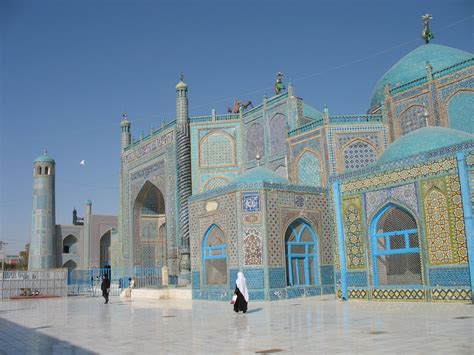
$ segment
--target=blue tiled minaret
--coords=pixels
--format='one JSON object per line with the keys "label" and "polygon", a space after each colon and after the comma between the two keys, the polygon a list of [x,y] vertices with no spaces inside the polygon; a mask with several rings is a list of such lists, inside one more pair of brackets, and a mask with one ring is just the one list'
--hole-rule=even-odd
{"label": "blue tiled minaret", "polygon": [[189,231],[188,199],[191,195],[192,190],[191,181],[191,159],[189,119],[188,110],[188,89],[187,85],[184,81],[183,75],[181,75],[179,83],[176,86],[176,128],[177,150],[178,186],[179,231],[180,251],[181,256],[180,267],[181,273],[190,271]]}
{"label": "blue tiled minaret", "polygon": [[36,159],[34,163],[33,178],[34,176],[33,193],[32,218],[28,270],[39,270],[56,268],[55,251],[55,161],[46,152]]}

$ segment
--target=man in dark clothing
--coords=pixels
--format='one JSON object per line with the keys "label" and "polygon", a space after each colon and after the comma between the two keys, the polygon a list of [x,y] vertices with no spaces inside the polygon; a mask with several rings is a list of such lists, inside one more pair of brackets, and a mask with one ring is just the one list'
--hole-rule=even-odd
{"label": "man in dark clothing", "polygon": [[107,276],[108,275],[104,275],[103,278],[101,285],[102,295],[103,296],[105,300],[105,304],[107,304],[109,300],[110,282],[110,281]]}

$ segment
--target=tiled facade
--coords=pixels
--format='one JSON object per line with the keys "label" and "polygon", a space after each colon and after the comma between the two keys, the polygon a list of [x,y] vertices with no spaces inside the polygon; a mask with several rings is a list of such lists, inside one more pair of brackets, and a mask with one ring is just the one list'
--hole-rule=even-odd
{"label": "tiled facade", "polygon": [[[348,297],[378,300],[398,299],[419,300],[462,300],[471,295],[465,215],[466,197],[461,194],[464,182],[460,180],[457,153],[464,153],[472,192],[473,142],[465,139],[429,149],[402,147],[404,157],[386,162],[383,157],[398,140],[434,126],[454,128],[472,134],[474,59],[470,54],[455,54],[463,61],[451,64],[449,54],[444,59],[431,47],[420,47],[397,64],[399,69],[423,59],[422,70],[407,82],[390,82],[391,78],[406,78],[405,73],[389,71],[378,85],[368,114],[337,116],[314,109],[295,96],[294,89],[290,84],[287,92],[268,98],[254,108],[234,114],[187,117],[187,102],[180,97],[184,81],[177,85],[178,120],[137,141],[127,141],[129,131],[122,130],[121,204],[118,236],[113,244],[114,258],[120,266],[144,266],[143,253],[160,253],[159,246],[154,251],[139,237],[144,189],[154,186],[164,197],[166,228],[166,263],[173,277],[190,271],[194,299],[230,300],[238,270],[246,273],[251,299],[272,300],[334,293],[342,295],[341,283],[349,287]],[[206,233],[214,227],[221,229],[225,241],[215,255],[223,269],[213,271],[222,273],[221,284],[206,284],[206,257],[203,251]],[[302,257],[291,255],[288,244],[297,233],[297,228],[306,228],[316,237],[305,250]],[[414,226],[400,230],[386,222],[381,211],[390,207],[402,211],[413,220]],[[419,262],[410,265],[410,256],[392,257],[383,253],[398,243],[402,243],[407,254],[417,254]],[[185,177],[177,173],[184,148],[189,149],[190,170]],[[191,180],[192,196],[184,200],[181,192],[182,180]],[[180,238],[187,230],[189,234],[190,266],[183,262],[187,247]],[[178,144],[179,132],[188,129],[189,135],[188,147]],[[415,285],[401,279],[411,274],[419,276],[421,283]],[[333,184],[340,184],[341,204],[337,205]],[[406,273],[395,274],[387,271],[395,265]],[[435,57],[429,66],[423,58],[428,54]],[[384,286],[377,285],[380,272]],[[264,172],[260,178],[251,172]],[[379,229],[378,219],[386,224]],[[447,63],[445,67],[435,67],[439,63]]]}

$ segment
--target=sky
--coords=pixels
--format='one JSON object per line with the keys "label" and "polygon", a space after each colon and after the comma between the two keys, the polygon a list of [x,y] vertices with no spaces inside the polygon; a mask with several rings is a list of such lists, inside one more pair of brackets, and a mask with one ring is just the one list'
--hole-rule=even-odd
{"label": "sky", "polygon": [[259,103],[265,94],[271,96],[276,72],[283,71],[286,84],[291,79],[297,96],[303,97],[306,103],[320,110],[327,104],[330,114],[362,114],[368,110],[375,82],[401,57],[421,45],[422,15],[428,12],[433,15],[431,29],[435,37],[433,42],[473,52],[473,2],[468,0],[393,0],[241,1],[209,0],[204,1],[88,0],[0,0],[0,241],[8,242],[7,253],[18,253],[30,239],[32,192],[32,163],[46,148],[56,162],[56,224],[71,224],[73,207],[83,216],[85,202],[91,198],[93,214],[117,215],[119,206],[120,147],[120,121],[123,113],[128,112],[134,138],[175,117],[175,85],[182,72],[189,87],[189,116],[210,114],[212,108],[220,115],[237,99]]}

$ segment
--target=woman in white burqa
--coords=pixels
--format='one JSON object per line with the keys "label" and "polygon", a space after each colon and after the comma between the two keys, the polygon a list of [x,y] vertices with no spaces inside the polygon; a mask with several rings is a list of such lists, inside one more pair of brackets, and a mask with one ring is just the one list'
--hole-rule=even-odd
{"label": "woman in white burqa", "polygon": [[245,278],[243,273],[242,272],[238,272],[236,283],[236,288],[234,293],[237,295],[237,299],[235,303],[234,304],[234,311],[238,313],[240,310],[244,313],[248,312],[247,311],[247,307],[249,299],[249,297],[246,282],[246,278]]}

